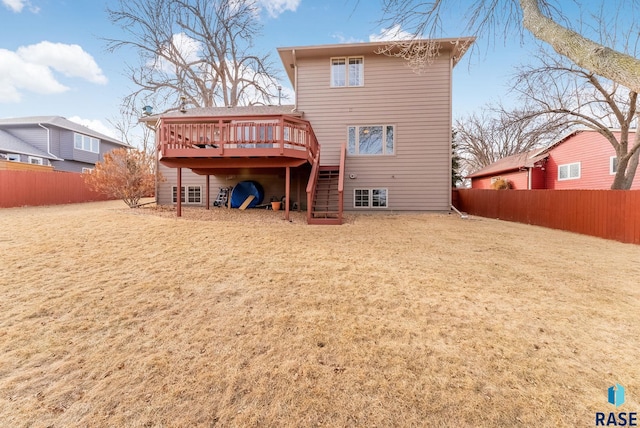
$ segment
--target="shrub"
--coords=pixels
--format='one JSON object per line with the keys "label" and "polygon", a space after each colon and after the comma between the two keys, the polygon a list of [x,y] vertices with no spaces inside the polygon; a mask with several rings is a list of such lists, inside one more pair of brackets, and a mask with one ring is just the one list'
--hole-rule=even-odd
{"label": "shrub", "polygon": [[103,161],[96,163],[94,170],[84,174],[85,181],[93,190],[124,201],[130,207],[136,207],[140,199],[154,194],[156,178],[154,157],[143,151],[133,149],[119,148],[105,154]]}
{"label": "shrub", "polygon": [[499,178],[491,184],[491,188],[497,190],[501,190],[510,189],[512,188],[512,184],[509,180],[501,178]]}

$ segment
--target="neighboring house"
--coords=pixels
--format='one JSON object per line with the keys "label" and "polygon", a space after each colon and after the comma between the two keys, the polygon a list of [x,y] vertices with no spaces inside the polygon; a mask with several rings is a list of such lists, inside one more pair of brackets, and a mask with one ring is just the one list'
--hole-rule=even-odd
{"label": "neighboring house", "polygon": [[117,140],[59,116],[39,116],[5,119],[0,119],[0,158],[10,161],[42,165],[51,165],[55,170],[75,172],[92,169],[97,162],[102,160],[104,154],[116,148],[130,146]]}
{"label": "neighboring house", "polygon": [[545,164],[548,157],[548,153],[541,153],[543,149],[538,149],[523,153],[517,154],[503,158],[475,172],[467,177],[471,179],[471,187],[481,189],[491,189],[494,182],[500,179],[507,180],[513,189],[545,189]]}
{"label": "neighboring house", "polygon": [[[166,181],[159,183],[158,200],[160,204],[177,204],[179,216],[182,204],[211,205],[221,187],[233,186],[240,181],[255,180],[263,186],[266,200],[288,196],[290,203],[285,205],[286,218],[290,207],[306,208],[308,223],[340,223],[343,210],[374,211],[449,211],[451,203],[451,86],[453,69],[474,38],[436,40],[440,47],[439,54],[420,74],[412,70],[405,59],[377,53],[388,44],[383,42],[278,48],[278,52],[295,91],[294,105],[197,109],[141,118],[155,128],[161,171]],[[182,196],[178,200],[178,186]]]}
{"label": "neighboring house", "polygon": [[[491,188],[491,183],[499,178],[509,180],[514,189],[611,189],[617,165],[615,151],[611,145],[601,134],[593,130],[577,130],[569,134],[547,148],[542,150],[533,151],[504,158],[468,176],[471,180],[472,188]],[[640,189],[640,174],[637,173],[631,189]],[[619,139],[619,132],[614,133]],[[631,132],[630,139],[635,138]]]}

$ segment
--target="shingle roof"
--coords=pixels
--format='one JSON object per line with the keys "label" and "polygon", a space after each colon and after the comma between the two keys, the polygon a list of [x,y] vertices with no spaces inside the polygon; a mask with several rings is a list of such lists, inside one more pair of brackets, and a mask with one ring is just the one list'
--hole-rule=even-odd
{"label": "shingle roof", "polygon": [[533,167],[535,163],[549,156],[547,152],[540,149],[536,149],[530,151],[509,156],[501,159],[469,175],[468,178],[473,178],[490,175],[494,175],[505,172],[525,168]]}
{"label": "shingle roof", "polygon": [[111,137],[91,129],[85,126],[69,120],[60,116],[33,116],[29,117],[9,118],[0,119],[0,126],[7,125],[40,125],[38,124],[53,126],[73,131],[80,133],[116,144],[128,147],[128,145]]}
{"label": "shingle roof", "polygon": [[7,153],[13,153],[39,157],[52,160],[63,160],[55,156],[47,153],[31,145],[9,133],[0,129],[0,150]]}
{"label": "shingle roof", "polygon": [[248,116],[271,115],[280,115],[285,114],[299,116],[303,115],[300,112],[294,111],[295,105],[290,105],[268,106],[261,105],[257,106],[218,107],[194,108],[187,108],[185,112],[175,111],[143,117],[139,121],[146,122],[154,122],[161,117],[211,117],[234,116]]}

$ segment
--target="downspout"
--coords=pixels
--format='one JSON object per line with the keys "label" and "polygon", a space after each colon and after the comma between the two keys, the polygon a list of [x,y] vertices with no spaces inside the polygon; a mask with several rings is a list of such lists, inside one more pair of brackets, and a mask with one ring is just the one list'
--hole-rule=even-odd
{"label": "downspout", "polygon": [[453,133],[452,124],[452,113],[453,115],[452,106],[452,92],[453,70],[454,66],[453,57],[451,54],[450,58],[449,89],[449,102],[448,137],[448,150],[449,166],[447,182],[448,182],[448,205],[452,207],[452,181],[451,177],[452,165],[452,131]]}
{"label": "downspout", "polygon": [[532,167],[528,167],[530,168],[527,168],[527,188],[528,190],[532,190]]}
{"label": "downspout", "polygon": [[298,95],[297,91],[298,81],[298,72],[297,63],[296,52],[294,48],[292,51],[293,60],[294,72],[294,111],[297,111],[298,107]]}
{"label": "downspout", "polygon": [[39,126],[47,131],[47,154],[54,158],[59,159],[59,157],[52,154],[50,150],[50,129],[46,127],[41,123],[38,123],[38,127]]}

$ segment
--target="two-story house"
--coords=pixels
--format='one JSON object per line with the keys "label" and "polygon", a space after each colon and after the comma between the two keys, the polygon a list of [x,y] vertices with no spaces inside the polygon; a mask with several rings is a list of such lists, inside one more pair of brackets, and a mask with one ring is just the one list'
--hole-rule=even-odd
{"label": "two-story house", "polygon": [[0,160],[52,166],[56,170],[74,172],[81,172],[92,169],[97,161],[101,161],[104,154],[116,148],[130,146],[115,139],[59,116],[37,116],[5,119],[0,119]]}
{"label": "two-story house", "polygon": [[308,223],[340,223],[343,211],[449,211],[451,203],[452,70],[474,39],[436,39],[440,53],[419,73],[413,70],[403,58],[379,53],[388,43],[382,42],[278,48],[278,52],[295,92],[294,105],[199,109],[190,109],[141,119],[156,128],[156,143],[159,150],[159,168],[166,180],[159,184],[157,195],[159,204],[176,204],[179,216],[182,204],[210,205],[222,187],[233,187],[240,182],[250,180],[260,184],[266,198],[285,196],[285,217],[290,207],[306,208]]}

